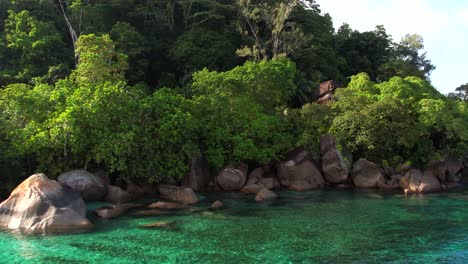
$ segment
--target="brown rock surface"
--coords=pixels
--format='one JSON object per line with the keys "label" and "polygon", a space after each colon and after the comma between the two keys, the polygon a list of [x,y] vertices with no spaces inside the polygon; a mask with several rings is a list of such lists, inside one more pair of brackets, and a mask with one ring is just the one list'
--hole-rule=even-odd
{"label": "brown rock surface", "polygon": [[218,200],[214,202],[209,208],[209,209],[213,210],[217,210],[223,208],[224,206],[224,204],[220,201]]}
{"label": "brown rock surface", "polygon": [[433,192],[441,190],[441,184],[435,176],[431,174],[424,174],[420,171],[415,169],[410,169],[401,180],[400,183],[401,188],[407,193],[418,193]]}
{"label": "brown rock surface", "polygon": [[216,181],[218,185],[222,190],[227,191],[239,191],[244,185],[246,181],[247,175],[248,166],[243,163],[238,163],[236,164],[230,164],[226,166],[221,170],[217,176]]}
{"label": "brown rock surface", "polygon": [[248,176],[248,179],[246,185],[250,185],[259,183],[263,178],[264,172],[263,168],[256,168],[255,170],[251,172]]}
{"label": "brown rock surface", "polygon": [[256,194],[265,187],[265,186],[258,184],[251,184],[246,186],[241,189],[241,192],[247,194]]}
{"label": "brown rock surface", "polygon": [[255,198],[255,201],[260,202],[271,200],[278,198],[278,195],[271,191],[265,188],[262,189],[262,190],[258,192]]}
{"label": "brown rock surface", "polygon": [[385,179],[383,171],[380,167],[373,163],[365,159],[360,159],[355,163],[353,168],[351,172],[351,177],[355,186],[363,188],[377,188],[381,187],[385,185]]}
{"label": "brown rock surface", "polygon": [[324,180],[316,164],[312,161],[308,160],[304,160],[297,164],[292,158],[291,160],[282,162],[279,166],[278,171],[278,179],[281,185],[293,190],[301,191],[319,188],[325,184]]}
{"label": "brown rock surface", "polygon": [[106,201],[114,204],[127,203],[131,201],[132,199],[132,195],[118,187],[110,185],[108,185],[107,188],[107,194],[104,199]]}
{"label": "brown rock surface", "polygon": [[140,204],[131,204],[127,203],[125,204],[121,204],[103,207],[96,209],[95,212],[99,217],[107,219],[115,218],[122,215],[126,213],[129,209],[137,207],[141,207],[144,205]]}
{"label": "brown rock surface", "polygon": [[196,192],[198,192],[206,190],[210,181],[212,178],[207,160],[201,156],[198,156],[191,159],[189,172],[187,173],[182,181],[182,186],[190,188]]}
{"label": "brown rock surface", "polygon": [[151,204],[147,207],[151,208],[164,209],[173,210],[182,209],[186,209],[187,207],[187,205],[174,202],[169,202],[160,201]]}
{"label": "brown rock surface", "polygon": [[11,229],[20,229],[35,233],[60,232],[65,232],[92,228],[93,226],[86,217],[86,206],[79,193],[64,185],[56,181],[48,179],[44,174],[39,173],[31,176],[24,181],[14,189],[9,198],[0,204],[0,227]]}
{"label": "brown rock surface", "polygon": [[349,175],[349,171],[348,166],[343,156],[336,146],[336,141],[334,137],[329,134],[325,134],[320,137],[320,150],[322,157],[322,169],[324,173],[324,179],[330,183],[337,184],[344,183],[348,179]]}
{"label": "brown rock surface", "polygon": [[161,198],[172,201],[178,202],[184,204],[194,204],[198,202],[198,199],[193,190],[189,188],[180,187],[171,185],[159,185],[159,190]]}

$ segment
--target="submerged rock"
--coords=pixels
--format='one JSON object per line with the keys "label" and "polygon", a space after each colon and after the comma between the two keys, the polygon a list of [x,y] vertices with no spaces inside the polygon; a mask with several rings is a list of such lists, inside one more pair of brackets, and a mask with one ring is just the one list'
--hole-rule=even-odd
{"label": "submerged rock", "polygon": [[87,171],[83,170],[73,170],[62,174],[58,176],[58,181],[66,185],[79,192],[85,201],[100,201],[104,198],[107,193],[107,186],[103,179]]}
{"label": "submerged rock", "polygon": [[64,185],[56,181],[48,179],[45,174],[39,173],[31,176],[24,181],[14,189],[9,198],[0,204],[0,227],[11,229],[22,229],[31,232],[65,232],[74,230],[87,229],[94,227],[86,217],[86,206],[79,193]]}
{"label": "submerged rock", "polygon": [[432,174],[425,174],[420,171],[415,169],[411,169],[411,170],[407,172],[403,178],[401,179],[400,184],[401,188],[407,193],[420,193],[440,191],[441,189],[441,185],[437,178]]}
{"label": "submerged rock", "polygon": [[177,202],[184,204],[194,204],[198,202],[198,199],[193,190],[189,188],[180,187],[171,185],[159,185],[159,190],[161,198]]}
{"label": "submerged rock", "polygon": [[224,167],[217,176],[216,181],[219,187],[224,191],[239,191],[244,185],[246,181],[247,175],[248,166],[243,163],[238,163],[236,164],[230,164]]}
{"label": "submerged rock", "polygon": [[167,209],[170,210],[187,209],[187,205],[174,202],[170,202],[158,201],[158,202],[148,205],[148,208]]}
{"label": "submerged rock", "polygon": [[140,204],[130,204],[126,203],[128,204],[121,204],[103,207],[99,208],[94,211],[99,217],[107,219],[115,218],[122,215],[126,213],[129,209],[137,207],[141,207],[144,205]]}
{"label": "submerged rock", "polygon": [[169,228],[175,225],[175,221],[160,221],[152,223],[141,225],[139,226],[142,228]]}
{"label": "submerged rock", "polygon": [[223,208],[224,206],[224,204],[220,201],[218,200],[214,202],[209,208],[209,209],[213,210],[217,210]]}
{"label": "submerged rock", "polygon": [[385,179],[383,171],[379,166],[365,159],[361,159],[355,163],[353,168],[351,172],[351,177],[355,186],[363,188],[374,188],[385,187]]}
{"label": "submerged rock", "polygon": [[258,192],[255,198],[255,201],[260,202],[271,200],[278,198],[278,195],[275,193],[265,188],[262,189],[262,190]]}

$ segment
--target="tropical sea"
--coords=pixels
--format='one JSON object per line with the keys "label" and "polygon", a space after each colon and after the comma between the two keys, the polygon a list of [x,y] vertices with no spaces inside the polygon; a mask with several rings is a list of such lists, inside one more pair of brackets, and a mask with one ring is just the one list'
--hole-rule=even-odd
{"label": "tropical sea", "polygon": [[[89,204],[89,216],[96,226],[94,230],[86,233],[62,235],[29,235],[7,231],[0,232],[0,263],[224,263],[431,263],[468,263],[468,187],[441,193],[405,196],[399,191],[363,190],[356,189],[346,190],[328,189],[305,192],[278,191],[280,198],[270,203],[256,203],[251,195],[236,193],[210,193],[200,196],[202,202],[189,210],[175,211],[168,215],[142,217],[134,215],[134,211],[117,219],[103,220],[93,215],[92,210],[103,204]],[[214,201],[219,199],[226,205],[224,210],[193,212],[207,207]],[[159,221],[168,221],[173,224],[168,228],[146,229],[140,226]]]}

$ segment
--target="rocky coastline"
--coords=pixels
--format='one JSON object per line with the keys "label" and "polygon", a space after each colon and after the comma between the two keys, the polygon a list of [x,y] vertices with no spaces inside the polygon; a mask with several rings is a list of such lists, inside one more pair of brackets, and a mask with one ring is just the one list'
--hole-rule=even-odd
{"label": "rocky coastline", "polygon": [[[365,159],[360,159],[353,163],[351,158],[338,149],[334,137],[330,135],[323,135],[320,139],[320,148],[321,158],[317,161],[305,148],[297,148],[287,152],[283,160],[273,164],[265,164],[249,170],[247,163],[230,163],[215,174],[211,173],[207,163],[202,156],[191,160],[190,170],[180,183],[142,184],[127,183],[126,186],[114,186],[104,172],[100,172],[95,174],[84,170],[75,170],[63,173],[56,180],[49,180],[45,174],[34,174],[17,186],[8,199],[0,203],[0,228],[9,229],[19,229],[29,233],[38,233],[73,232],[79,230],[90,230],[94,226],[86,217],[86,202],[104,201],[112,205],[99,208],[94,211],[97,216],[106,219],[116,218],[127,213],[132,209],[133,214],[139,216],[154,216],[170,214],[178,210],[188,210],[193,213],[222,209],[225,205],[220,201],[212,201],[212,206],[205,208],[193,208],[199,201],[199,192],[239,192],[252,196],[256,202],[266,202],[278,198],[277,190],[303,191],[324,188],[369,188],[386,190],[391,189],[400,190],[406,195],[413,193],[423,193],[443,191],[461,185],[468,177],[468,158],[460,159],[447,155],[442,162],[432,163],[421,170],[410,166],[401,166],[397,168],[391,168],[379,165]],[[144,228],[167,228],[171,223],[159,222],[144,226]],[[153,203],[137,203],[143,198],[152,197]]]}

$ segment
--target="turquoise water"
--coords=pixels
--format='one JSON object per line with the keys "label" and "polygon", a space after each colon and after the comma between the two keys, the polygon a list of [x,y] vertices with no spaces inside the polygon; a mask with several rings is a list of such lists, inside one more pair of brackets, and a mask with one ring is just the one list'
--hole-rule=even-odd
{"label": "turquoise water", "polygon": [[[167,216],[136,217],[130,214],[114,220],[102,220],[93,218],[97,227],[92,233],[69,235],[41,236],[24,235],[8,232],[0,232],[0,263],[434,263],[468,263],[468,188],[445,193],[405,197],[397,192],[384,193],[375,191],[351,190],[325,190],[300,193],[294,192],[279,192],[281,199],[269,204],[258,204],[253,201],[253,196],[238,194],[207,194],[199,206],[203,207],[216,199],[222,199],[227,206],[225,210],[214,212],[191,213],[187,211]],[[138,226],[156,221],[176,221],[169,229],[143,229]]]}

